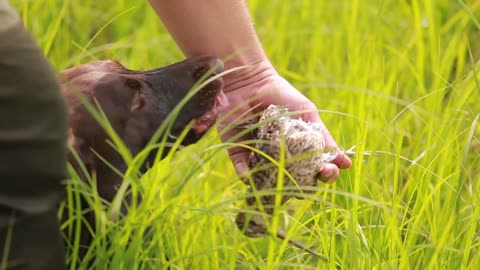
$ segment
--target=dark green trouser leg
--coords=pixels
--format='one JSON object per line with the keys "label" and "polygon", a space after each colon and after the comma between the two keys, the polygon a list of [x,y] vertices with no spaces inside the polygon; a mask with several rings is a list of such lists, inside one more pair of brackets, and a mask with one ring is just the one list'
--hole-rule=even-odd
{"label": "dark green trouser leg", "polygon": [[[56,213],[57,205],[64,195],[64,188],[60,182],[66,178],[66,134],[67,130],[66,111],[63,98],[60,94],[54,71],[23,27],[17,19],[16,23],[0,30],[0,270],[7,269],[65,269],[64,249]],[[5,25],[7,11],[5,1],[0,0],[0,24]]]}

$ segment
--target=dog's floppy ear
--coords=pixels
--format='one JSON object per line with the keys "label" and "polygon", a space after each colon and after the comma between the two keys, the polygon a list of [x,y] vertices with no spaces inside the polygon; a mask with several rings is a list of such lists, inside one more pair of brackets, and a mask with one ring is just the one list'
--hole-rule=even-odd
{"label": "dog's floppy ear", "polygon": [[131,104],[131,111],[140,110],[144,107],[145,103],[145,95],[143,90],[142,89],[142,84],[137,79],[128,77],[129,78],[125,78],[125,85],[131,89],[135,90],[135,91]]}

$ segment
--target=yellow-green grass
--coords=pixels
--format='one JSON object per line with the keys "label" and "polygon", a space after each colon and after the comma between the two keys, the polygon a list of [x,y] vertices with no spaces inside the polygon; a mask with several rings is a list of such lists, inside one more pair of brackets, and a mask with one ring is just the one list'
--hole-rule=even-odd
{"label": "yellow-green grass", "polygon": [[[331,185],[320,184],[315,195],[301,201],[293,200],[281,208],[279,219],[287,220],[289,236],[303,241],[331,259],[326,263],[312,257],[300,250],[274,238],[250,239],[238,231],[233,220],[240,207],[244,207],[245,185],[238,179],[216,132],[212,131],[198,144],[181,150],[161,162],[141,178],[142,205],[133,208],[128,216],[112,222],[114,207],[104,210],[96,197],[92,202],[98,214],[98,235],[84,262],[78,262],[73,231],[66,260],[99,269],[255,269],[477,269],[480,265],[479,247],[480,187],[480,129],[478,125],[480,87],[477,78],[480,49],[479,23],[480,1],[446,0],[401,0],[303,1],[249,0],[249,4],[257,31],[268,55],[277,70],[320,107],[322,118],[339,144],[345,148],[358,144],[352,169],[343,171],[338,181]],[[115,59],[132,69],[147,69],[180,61],[183,56],[146,1],[11,0],[22,15],[24,22],[57,70],[97,59]],[[73,213],[76,192],[69,192],[68,206]],[[74,176],[69,185],[71,190],[79,190],[78,180]],[[127,180],[137,183],[138,175],[127,172]],[[364,151],[378,152],[377,156],[361,156]],[[131,173],[137,167],[132,160]]]}

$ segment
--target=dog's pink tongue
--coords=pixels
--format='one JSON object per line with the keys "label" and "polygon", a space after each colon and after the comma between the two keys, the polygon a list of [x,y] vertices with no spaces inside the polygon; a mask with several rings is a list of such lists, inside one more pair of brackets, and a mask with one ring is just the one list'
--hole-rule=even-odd
{"label": "dog's pink tongue", "polygon": [[204,133],[205,132],[216,122],[218,114],[218,111],[221,111],[227,107],[229,103],[227,98],[224,92],[220,91],[216,98],[214,106],[207,112],[195,121],[195,123],[193,126],[194,131],[198,134]]}
{"label": "dog's pink tongue", "polygon": [[223,91],[219,91],[221,92],[217,95],[216,100],[215,106],[217,106],[220,111],[221,111],[226,108],[229,104],[228,99],[224,92]]}

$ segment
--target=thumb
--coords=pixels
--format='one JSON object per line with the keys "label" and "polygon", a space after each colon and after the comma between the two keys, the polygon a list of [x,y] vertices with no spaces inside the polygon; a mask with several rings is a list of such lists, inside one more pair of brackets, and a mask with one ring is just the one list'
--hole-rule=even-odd
{"label": "thumb", "polygon": [[236,147],[229,150],[230,157],[232,161],[235,168],[237,174],[240,178],[241,180],[245,182],[248,177],[249,171],[248,165],[249,151],[243,148],[239,147]]}

